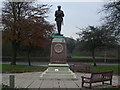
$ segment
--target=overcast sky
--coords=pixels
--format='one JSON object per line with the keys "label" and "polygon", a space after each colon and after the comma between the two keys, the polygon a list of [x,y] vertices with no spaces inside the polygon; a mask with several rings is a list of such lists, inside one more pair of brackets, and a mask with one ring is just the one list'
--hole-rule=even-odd
{"label": "overcast sky", "polygon": [[[97,2],[101,0],[99,0],[95,2],[95,0],[92,0],[92,1],[93,2],[88,2],[88,0],[86,0],[84,1],[86,2],[78,2],[78,0],[75,0],[75,2],[72,1],[71,3],[71,0],[63,0],[67,2],[58,2],[59,0],[56,2],[55,0],[50,0],[54,2],[49,2],[49,0],[44,0],[40,1],[42,0],[37,0],[36,4],[37,3],[45,4],[54,5],[51,8],[50,15],[49,13],[49,18],[47,19],[50,23],[54,24],[52,23],[55,23],[54,19],[55,19],[54,15],[56,9],[57,11],[57,6],[60,5],[61,5],[62,8],[61,8],[64,12],[65,15],[64,20],[64,25],[62,27],[62,31],[61,33],[65,36],[69,37],[73,37],[74,39],[78,38],[78,35],[75,34],[80,31],[78,28],[75,27],[83,28],[87,26],[92,25],[96,26],[101,24],[100,18],[103,16],[100,14],[98,14],[98,10],[99,12],[102,8],[105,2]],[[0,3],[0,8],[1,10],[1,6],[2,6]],[[3,1],[5,0],[1,0]],[[80,0],[82,1],[84,0],[82,0]],[[43,1],[47,1],[45,2]],[[91,1],[91,0],[89,0],[90,1]]]}
{"label": "overcast sky", "polygon": [[53,5],[51,9],[51,12],[49,16],[48,21],[52,22],[50,23],[55,23],[54,18],[55,18],[54,16],[55,10],[56,10],[58,5],[61,5],[62,7],[61,9],[63,10],[65,15],[64,20],[64,25],[62,27],[62,34],[64,34],[64,36],[71,37],[75,38],[74,39],[78,38],[78,35],[75,34],[80,31],[78,28],[75,27],[83,28],[87,26],[92,25],[96,26],[101,24],[101,21],[100,20],[102,16],[103,15],[97,13],[102,9],[102,8],[105,2],[47,2],[47,4]]}

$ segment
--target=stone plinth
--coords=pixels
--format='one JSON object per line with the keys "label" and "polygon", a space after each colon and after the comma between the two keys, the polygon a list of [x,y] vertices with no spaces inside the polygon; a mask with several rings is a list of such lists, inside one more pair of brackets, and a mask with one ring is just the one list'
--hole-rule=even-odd
{"label": "stone plinth", "polygon": [[51,46],[51,58],[50,63],[53,64],[66,64],[67,63],[66,60],[67,55],[66,54],[66,45],[65,40],[63,36],[53,36],[53,38]]}
{"label": "stone plinth", "polygon": [[42,79],[77,79],[75,74],[69,69],[69,65],[67,64],[49,64],[49,66],[47,70],[43,72],[41,76],[39,77]]}
{"label": "stone plinth", "polygon": [[66,45],[65,38],[62,36],[53,36],[53,38],[51,46],[51,55],[50,64],[48,66],[47,70],[42,73],[40,77],[42,79],[76,79],[76,75],[69,69],[69,65],[67,63],[66,59],[67,55],[66,52],[67,54]]}

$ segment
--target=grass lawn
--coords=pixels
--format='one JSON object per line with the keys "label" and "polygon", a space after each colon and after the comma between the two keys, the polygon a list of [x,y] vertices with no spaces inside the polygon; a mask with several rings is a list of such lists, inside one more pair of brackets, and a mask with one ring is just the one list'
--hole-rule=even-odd
{"label": "grass lawn", "polygon": [[[4,73],[17,72],[34,72],[32,71],[36,72],[35,71],[37,72],[46,70],[47,67],[41,66],[35,66],[21,65],[14,65],[4,64],[0,64],[1,67],[2,65],[2,70],[0,72],[2,71]],[[97,65],[96,67],[92,66],[91,69],[91,71],[109,71],[113,70],[113,73],[118,75],[119,74],[120,76],[120,71],[119,73],[118,69],[120,66],[120,65]]]}
{"label": "grass lawn", "polygon": [[113,73],[119,75],[120,75],[120,72],[118,71],[120,67],[120,65],[97,65],[96,67],[92,66],[91,70],[94,71],[109,71],[113,70]]}
{"label": "grass lawn", "polygon": [[[1,86],[0,90],[29,90],[28,88],[10,88],[9,86],[5,85],[1,84],[3,85],[0,85]],[[119,90],[120,86],[120,85],[116,86],[111,86],[104,88],[100,88],[97,90],[114,90],[112,89],[116,90]],[[2,88],[3,89],[1,89],[1,88]]]}
{"label": "grass lawn", "polygon": [[1,89],[0,87],[0,90],[30,90],[27,88],[12,88],[7,85],[1,84],[3,85],[0,85]]}
{"label": "grass lawn", "polygon": [[119,90],[120,89],[120,85],[116,86],[111,86],[106,88],[102,88],[98,90]]}
{"label": "grass lawn", "polygon": [[[90,56],[72,56],[73,59],[92,59],[92,57]],[[104,59],[105,57],[94,57],[97,59]],[[112,57],[106,57],[107,60],[108,59],[115,59]]]}
{"label": "grass lawn", "polygon": [[35,66],[21,65],[13,65],[5,64],[0,64],[0,67],[2,65],[2,70],[0,72],[2,71],[2,73],[6,73],[15,72],[32,72],[35,71],[33,72],[38,71],[43,71],[48,67],[40,66]]}
{"label": "grass lawn", "polygon": [[2,89],[2,85],[0,83],[0,90]]}

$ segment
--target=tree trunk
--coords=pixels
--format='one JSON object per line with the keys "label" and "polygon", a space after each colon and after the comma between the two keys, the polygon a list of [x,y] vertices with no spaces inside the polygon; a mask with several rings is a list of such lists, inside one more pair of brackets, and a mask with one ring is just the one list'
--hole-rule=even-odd
{"label": "tree trunk", "polygon": [[118,45],[118,62],[119,64],[120,56],[120,45]]}
{"label": "tree trunk", "polygon": [[29,66],[31,66],[30,55],[30,46],[28,46],[28,62]]}
{"label": "tree trunk", "polygon": [[94,66],[96,66],[96,62],[95,55],[95,50],[92,50],[92,52],[93,62]]}
{"label": "tree trunk", "polygon": [[13,55],[12,58],[11,65],[16,65],[16,61],[17,51],[17,45],[16,41],[13,41],[12,44]]}

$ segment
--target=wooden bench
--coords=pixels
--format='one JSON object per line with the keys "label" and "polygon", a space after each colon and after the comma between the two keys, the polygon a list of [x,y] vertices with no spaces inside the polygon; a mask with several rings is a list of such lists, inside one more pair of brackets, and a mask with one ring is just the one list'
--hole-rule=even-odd
{"label": "wooden bench", "polygon": [[[89,88],[93,87],[92,86],[92,83],[101,82],[102,82],[103,86],[104,84],[108,84],[112,85],[112,79],[113,71],[108,71],[104,72],[93,72],[91,73],[91,77],[87,77],[81,76],[82,80],[82,87],[86,87],[84,85],[84,83],[89,83]],[[110,83],[103,83],[106,81],[110,81]]]}
{"label": "wooden bench", "polygon": [[70,68],[73,72],[78,72],[76,71],[81,72],[88,72],[86,73],[91,72],[91,65],[90,64],[82,63],[80,64],[72,64]]}

